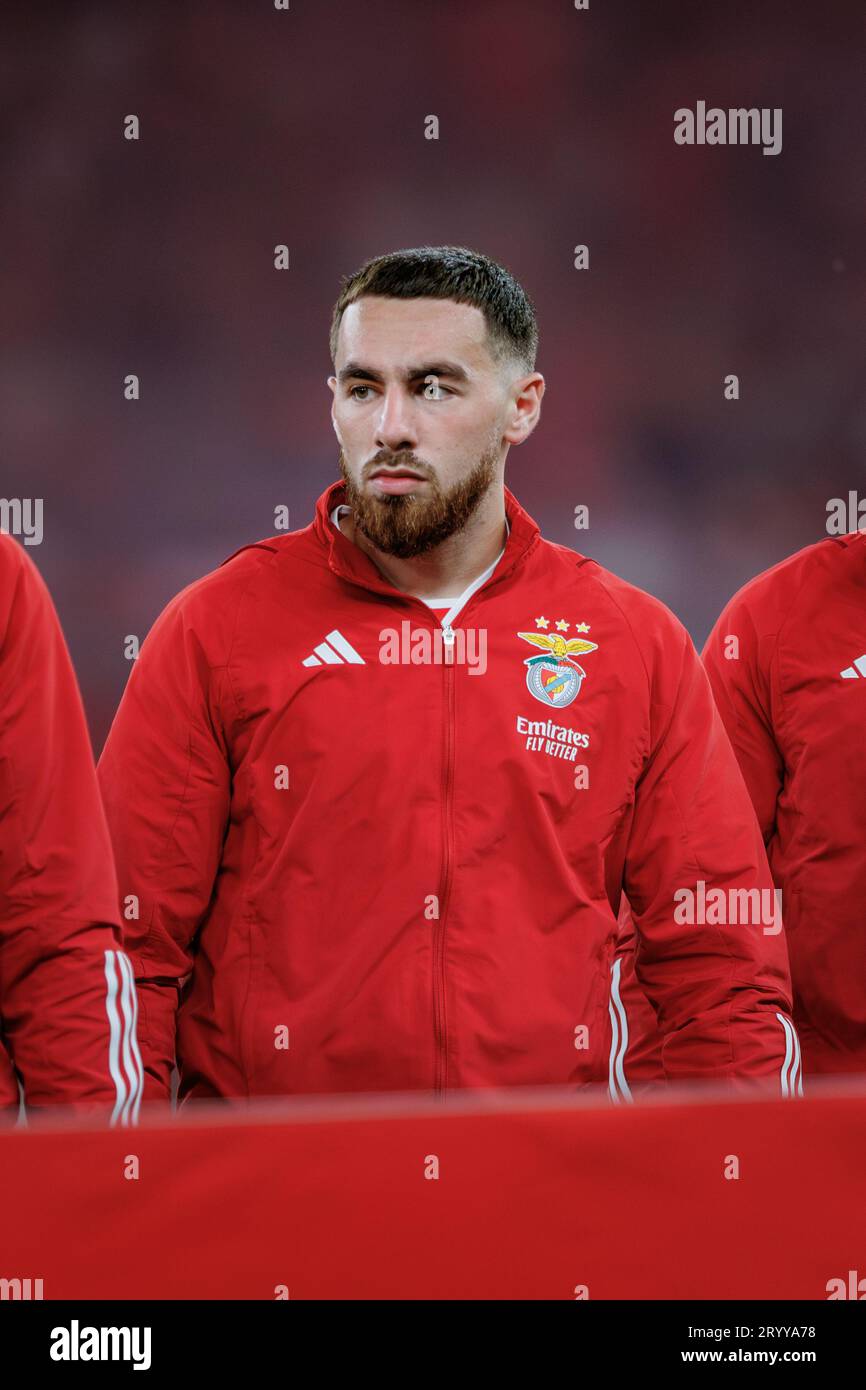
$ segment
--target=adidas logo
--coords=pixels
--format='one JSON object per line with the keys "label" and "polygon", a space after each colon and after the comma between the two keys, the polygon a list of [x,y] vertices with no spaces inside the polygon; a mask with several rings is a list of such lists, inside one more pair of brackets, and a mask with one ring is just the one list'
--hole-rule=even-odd
{"label": "adidas logo", "polygon": [[324,641],[315,646],[313,653],[300,663],[305,666],[317,666],[323,664],[366,664],[363,658],[342,635],[339,631],[335,629],[328,633]]}
{"label": "adidas logo", "polygon": [[856,679],[860,677],[866,678],[866,654],[863,654],[854,661],[853,665],[843,669],[840,673],[841,677],[847,679]]}

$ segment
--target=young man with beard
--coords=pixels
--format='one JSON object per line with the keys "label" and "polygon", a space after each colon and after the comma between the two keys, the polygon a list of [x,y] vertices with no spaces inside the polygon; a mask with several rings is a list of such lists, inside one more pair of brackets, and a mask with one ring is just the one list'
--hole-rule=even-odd
{"label": "young man with beard", "polygon": [[[536,428],[545,382],[535,368],[537,325],[525,292],[502,266],[461,247],[419,248],[373,259],[344,284],[332,318],[332,412],[342,478],[324,491],[309,527],[246,547],[167,606],[142,648],[98,768],[116,851],[126,932],[141,995],[141,1040],[151,1095],[166,1097],[176,1058],[182,1099],[386,1090],[444,1092],[463,1087],[608,1083],[615,1098],[628,1096],[621,1063],[628,1040],[613,956],[620,895],[627,890],[641,940],[640,981],[662,1020],[665,1075],[789,1093],[783,1069],[792,1027],[785,941],[752,924],[680,926],[673,894],[700,879],[725,888],[771,888],[763,844],[705,676],[685,630],[661,604],[567,548],[549,543],[503,482],[506,454]],[[485,633],[485,670],[462,661],[458,633]],[[432,662],[430,636],[440,632],[450,660]]]}

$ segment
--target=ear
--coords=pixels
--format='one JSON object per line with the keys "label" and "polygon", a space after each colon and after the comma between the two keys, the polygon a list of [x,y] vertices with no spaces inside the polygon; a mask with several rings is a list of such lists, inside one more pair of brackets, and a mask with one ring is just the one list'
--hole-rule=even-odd
{"label": "ear", "polygon": [[331,390],[332,394],[332,399],[330,413],[331,422],[336,436],[342,449],[342,442],[336,420],[335,411],[337,399],[336,391],[337,385],[337,378],[333,375],[327,378],[327,383]]}
{"label": "ear", "polygon": [[503,433],[503,437],[509,444],[517,445],[523,442],[532,432],[537,425],[540,414],[541,402],[546,386],[543,376],[539,373],[531,373],[519,379],[513,384],[509,426]]}

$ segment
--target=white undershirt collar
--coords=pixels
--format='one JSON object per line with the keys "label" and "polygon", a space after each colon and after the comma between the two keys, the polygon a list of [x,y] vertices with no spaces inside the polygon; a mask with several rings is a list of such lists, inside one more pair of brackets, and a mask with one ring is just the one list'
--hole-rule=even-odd
{"label": "white undershirt collar", "polygon": [[[449,627],[470,598],[492,575],[504,553],[505,545],[498,555],[488,568],[467,586],[457,598],[421,598],[422,602],[432,609],[447,608],[447,612],[441,617],[441,625],[445,628]],[[330,519],[334,526],[343,534],[339,525],[339,517],[352,511],[348,504],[337,504],[330,514]],[[506,542],[511,529],[506,515]]]}

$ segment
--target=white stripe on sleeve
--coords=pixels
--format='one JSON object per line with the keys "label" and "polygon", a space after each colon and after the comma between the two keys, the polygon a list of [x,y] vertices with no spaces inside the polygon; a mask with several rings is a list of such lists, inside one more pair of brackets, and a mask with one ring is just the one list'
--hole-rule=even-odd
{"label": "white stripe on sleeve", "polygon": [[115,1086],[116,1100],[109,1123],[114,1126],[124,1112],[128,1102],[127,1087],[120,1064],[121,1038],[121,1023],[118,1010],[119,984],[114,950],[104,950],[107,989],[106,998],[106,1009],[109,1025],[109,1067],[111,1078]]}
{"label": "white stripe on sleeve", "polygon": [[617,1102],[621,1099],[616,1088],[618,1083],[622,1099],[632,1102],[633,1098],[624,1073],[624,1058],[627,1051],[629,1038],[626,1012],[620,994],[621,958],[617,958],[611,968],[611,981],[609,1007],[612,1030],[612,1038],[609,1062],[609,1091],[612,1099]]}
{"label": "white stripe on sleeve", "polygon": [[122,1052],[125,1068],[130,1084],[130,1094],[123,1123],[137,1124],[143,1087],[143,1068],[137,1042],[137,997],[132,966],[127,956],[119,950],[116,957],[123,980],[123,988],[121,994],[121,1003],[124,1019],[124,1034]]}
{"label": "white stripe on sleeve", "polygon": [[780,1075],[781,1088],[783,1096],[789,1097],[795,1094],[803,1095],[801,1055],[799,1040],[793,1023],[780,1012],[775,1015],[785,1031],[786,1049]]}

